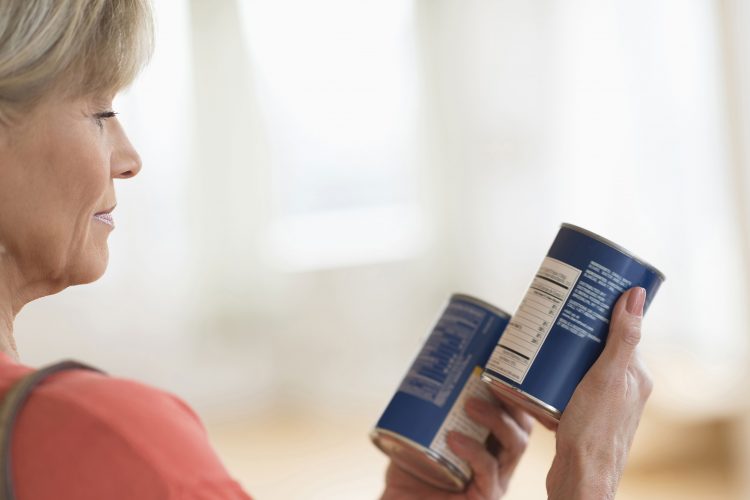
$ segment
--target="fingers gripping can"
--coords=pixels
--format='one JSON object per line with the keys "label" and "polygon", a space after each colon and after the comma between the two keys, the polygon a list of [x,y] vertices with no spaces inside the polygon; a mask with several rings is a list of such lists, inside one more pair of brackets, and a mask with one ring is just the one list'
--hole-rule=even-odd
{"label": "fingers gripping can", "polygon": [[388,455],[397,465],[430,484],[451,491],[462,491],[471,478],[471,470],[466,462],[455,455],[448,447],[445,439],[448,432],[458,430],[483,442],[488,438],[489,431],[470,420],[463,411],[465,399],[470,396],[491,399],[489,388],[479,380],[485,364],[509,321],[509,314],[472,296],[454,294],[375,427],[370,436],[375,445]]}
{"label": "fingers gripping can", "polygon": [[491,356],[482,377],[498,395],[523,407],[541,420],[553,424],[558,421],[576,387],[602,351],[606,341],[612,309],[619,296],[631,287],[640,286],[646,290],[645,312],[665,278],[661,272],[605,238],[571,224],[563,224],[525,296]]}

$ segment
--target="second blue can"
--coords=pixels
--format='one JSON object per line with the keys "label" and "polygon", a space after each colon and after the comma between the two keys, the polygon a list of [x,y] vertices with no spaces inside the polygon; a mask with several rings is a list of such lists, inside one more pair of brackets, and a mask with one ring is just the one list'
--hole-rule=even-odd
{"label": "second blue can", "polygon": [[519,404],[543,421],[553,424],[558,421],[579,382],[601,353],[608,333],[611,311],[620,295],[629,288],[639,286],[646,290],[645,312],[665,278],[661,272],[610,241],[594,233],[570,224],[563,224],[516,312],[503,333],[485,368],[482,379],[490,384],[497,394]]}
{"label": "second blue can", "polygon": [[470,420],[464,412],[464,402],[469,397],[493,399],[489,389],[481,380],[482,370],[510,319],[507,313],[477,298],[461,294],[454,294],[442,314],[371,434],[372,441],[400,467],[434,486],[456,492],[464,489],[473,475],[469,465],[450,450],[445,439],[448,432],[456,430],[483,442],[488,438],[489,430]]}

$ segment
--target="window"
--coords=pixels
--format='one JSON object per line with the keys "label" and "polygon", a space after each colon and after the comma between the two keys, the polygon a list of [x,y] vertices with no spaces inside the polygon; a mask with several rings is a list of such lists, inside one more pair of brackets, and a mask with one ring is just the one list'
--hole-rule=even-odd
{"label": "window", "polygon": [[273,256],[288,270],[318,269],[405,258],[417,252],[423,240],[422,215],[418,202],[416,157],[418,93],[412,3],[393,0],[369,3],[329,0],[319,2],[246,0],[240,4],[257,94],[271,152],[272,218],[268,239]]}

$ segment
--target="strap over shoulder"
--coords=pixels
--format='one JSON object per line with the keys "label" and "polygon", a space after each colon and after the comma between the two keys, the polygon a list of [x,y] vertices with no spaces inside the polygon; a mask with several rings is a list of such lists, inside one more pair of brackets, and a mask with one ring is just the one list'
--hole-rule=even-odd
{"label": "strap over shoulder", "polygon": [[12,434],[17,416],[34,388],[50,376],[63,371],[79,369],[104,373],[94,367],[72,360],[65,360],[40,369],[25,376],[15,383],[7,393],[0,406],[0,500],[15,500],[14,488],[12,480],[11,455]]}

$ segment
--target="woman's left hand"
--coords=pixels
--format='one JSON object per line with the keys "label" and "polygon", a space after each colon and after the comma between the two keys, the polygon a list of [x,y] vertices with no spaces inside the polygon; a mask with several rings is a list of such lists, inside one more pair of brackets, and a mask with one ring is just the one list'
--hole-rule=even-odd
{"label": "woman's left hand", "polygon": [[505,495],[512,475],[527,445],[532,427],[532,418],[521,410],[507,406],[496,399],[490,402],[475,398],[470,398],[465,407],[466,414],[478,424],[486,427],[500,444],[497,453],[492,454],[485,445],[458,432],[450,432],[446,441],[455,454],[467,461],[473,472],[473,478],[463,493],[452,493],[430,486],[391,462],[386,473],[386,488],[380,500],[432,499],[445,500],[495,500]]}

